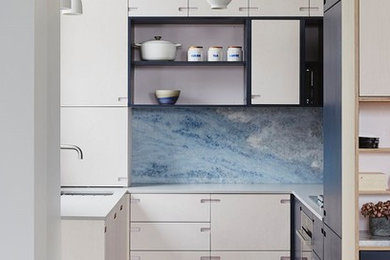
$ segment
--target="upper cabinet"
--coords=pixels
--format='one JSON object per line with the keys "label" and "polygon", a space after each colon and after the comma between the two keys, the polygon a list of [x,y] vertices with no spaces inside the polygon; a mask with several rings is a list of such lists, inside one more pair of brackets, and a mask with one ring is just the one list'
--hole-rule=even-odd
{"label": "upper cabinet", "polygon": [[388,73],[388,69],[390,66],[390,52],[389,48],[390,42],[390,35],[387,26],[383,26],[390,23],[390,18],[388,14],[388,10],[390,7],[390,1],[386,0],[361,0],[360,3],[361,7],[360,8],[360,96],[390,96],[390,89],[389,85],[390,81],[390,73]]}
{"label": "upper cabinet", "polygon": [[253,0],[249,0],[249,15],[252,16],[309,16],[309,11],[310,7],[309,0]]}
{"label": "upper cabinet", "polygon": [[251,89],[252,95],[252,104],[300,104],[300,24],[299,20],[252,20],[252,85]]}
{"label": "upper cabinet", "polygon": [[205,0],[189,0],[189,6],[188,8],[189,12],[189,16],[247,16],[248,14],[248,0],[235,0],[230,3],[226,9],[212,9],[210,8],[210,4]]}
{"label": "upper cabinet", "polygon": [[188,11],[187,0],[164,0],[163,5],[161,0],[129,0],[128,15],[131,16],[188,16]]}
{"label": "upper cabinet", "polygon": [[66,15],[61,15],[61,106],[127,106],[128,100],[128,87],[127,83],[128,73],[127,56],[128,58],[128,29],[127,0],[119,0],[115,1],[105,0],[83,0],[83,14],[78,16]]}
{"label": "upper cabinet", "polygon": [[320,17],[324,15],[324,0],[310,0],[309,15],[310,16],[315,17],[313,16],[318,16]]}

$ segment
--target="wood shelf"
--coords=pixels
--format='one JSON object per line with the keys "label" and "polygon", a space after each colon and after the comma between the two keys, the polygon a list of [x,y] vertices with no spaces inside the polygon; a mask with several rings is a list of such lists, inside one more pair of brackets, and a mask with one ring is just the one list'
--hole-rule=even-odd
{"label": "wood shelf", "polygon": [[374,247],[364,246],[360,246],[359,249],[361,251],[390,251],[390,247]]}
{"label": "wood shelf", "polygon": [[362,102],[390,102],[390,97],[377,97],[371,96],[373,97],[369,96],[361,96],[360,98],[359,96],[359,101]]}
{"label": "wood shelf", "polygon": [[390,153],[390,148],[359,148],[359,152],[364,153]]}
{"label": "wood shelf", "polygon": [[229,66],[245,66],[246,62],[245,61],[235,62],[229,62],[225,61],[217,62],[209,62],[205,61],[201,62],[178,61],[133,61],[132,65],[136,67],[144,66],[142,67],[151,66],[194,66],[192,67],[201,66],[211,66],[209,67],[216,66],[220,67]]}
{"label": "wood shelf", "polygon": [[390,195],[390,190],[386,190],[384,191],[359,191],[359,195]]}

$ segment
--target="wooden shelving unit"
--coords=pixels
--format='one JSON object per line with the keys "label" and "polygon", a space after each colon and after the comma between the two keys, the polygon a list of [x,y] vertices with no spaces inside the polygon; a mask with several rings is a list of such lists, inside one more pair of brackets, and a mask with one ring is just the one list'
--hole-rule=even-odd
{"label": "wooden shelving unit", "polygon": [[373,97],[364,96],[360,96],[359,99],[360,102],[390,102],[390,97],[377,97],[371,96]]}
{"label": "wooden shelving unit", "polygon": [[386,190],[384,191],[359,191],[359,195],[390,195],[390,190]]}
{"label": "wooden shelving unit", "polygon": [[369,148],[361,148],[360,147],[359,152],[364,153],[390,153],[390,148],[371,148],[373,149]]}

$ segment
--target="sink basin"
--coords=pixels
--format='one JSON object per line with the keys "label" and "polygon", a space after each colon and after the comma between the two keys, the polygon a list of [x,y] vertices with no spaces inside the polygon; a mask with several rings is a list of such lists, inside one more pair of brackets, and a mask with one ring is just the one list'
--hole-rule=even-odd
{"label": "sink basin", "polygon": [[61,196],[67,195],[68,196],[110,196],[114,194],[111,192],[90,192],[68,191],[62,191],[61,194]]}

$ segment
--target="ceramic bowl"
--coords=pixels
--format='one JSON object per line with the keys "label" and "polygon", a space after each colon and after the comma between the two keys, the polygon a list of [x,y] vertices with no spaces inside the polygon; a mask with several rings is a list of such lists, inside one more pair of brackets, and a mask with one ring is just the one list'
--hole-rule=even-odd
{"label": "ceramic bowl", "polygon": [[209,4],[210,4],[212,9],[226,9],[228,4],[233,0],[207,0]]}
{"label": "ceramic bowl", "polygon": [[176,103],[178,99],[180,94],[180,90],[156,90],[155,93],[157,100],[161,105],[172,105]]}

